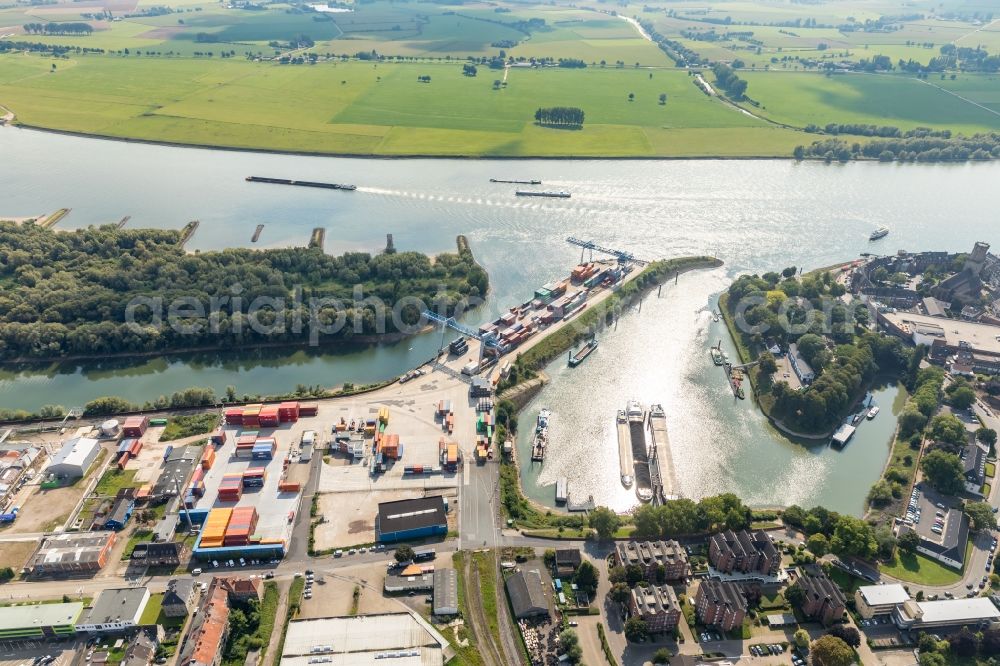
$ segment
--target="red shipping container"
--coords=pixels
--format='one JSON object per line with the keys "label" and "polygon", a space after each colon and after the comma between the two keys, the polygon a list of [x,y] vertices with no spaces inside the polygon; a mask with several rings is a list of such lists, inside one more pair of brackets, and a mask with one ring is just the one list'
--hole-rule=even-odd
{"label": "red shipping container", "polygon": [[117,462],[117,466],[119,470],[123,470],[130,458],[130,454],[127,452],[122,453]]}
{"label": "red shipping container", "polygon": [[239,425],[243,423],[243,409],[239,407],[234,407],[230,408],[227,408],[224,413],[224,417],[227,424],[235,425]]}
{"label": "red shipping container", "polygon": [[299,416],[316,416],[318,412],[318,403],[301,403],[299,409]]}
{"label": "red shipping container", "polygon": [[133,456],[131,457],[136,457],[141,450],[143,445],[142,440],[137,440],[129,447],[129,453]]}
{"label": "red shipping container", "polygon": [[130,437],[139,438],[144,434],[149,424],[149,416],[130,416],[125,419],[123,426],[123,433],[124,437]]}

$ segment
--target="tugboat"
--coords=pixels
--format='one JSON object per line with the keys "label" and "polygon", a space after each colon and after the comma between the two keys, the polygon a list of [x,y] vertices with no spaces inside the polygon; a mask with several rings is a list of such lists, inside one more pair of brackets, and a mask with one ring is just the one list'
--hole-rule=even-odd
{"label": "tugboat", "polygon": [[548,437],[547,431],[551,414],[549,408],[542,408],[537,418],[535,432],[533,436],[531,460],[539,462],[544,461]]}
{"label": "tugboat", "polygon": [[724,362],[723,358],[723,354],[717,347],[712,347],[710,351],[711,356],[713,361],[716,366],[722,366]]}
{"label": "tugboat", "polygon": [[877,229],[871,233],[869,240],[871,241],[875,241],[885,237],[889,234],[889,228],[882,226]]}
{"label": "tugboat", "polygon": [[877,405],[872,407],[868,412],[867,417],[870,420],[874,419],[878,414],[881,408]]}

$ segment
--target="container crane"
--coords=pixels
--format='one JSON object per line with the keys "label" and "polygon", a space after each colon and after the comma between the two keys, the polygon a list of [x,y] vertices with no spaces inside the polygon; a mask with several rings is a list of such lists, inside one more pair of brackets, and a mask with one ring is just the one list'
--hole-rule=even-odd
{"label": "container crane", "polygon": [[482,334],[477,330],[458,322],[452,317],[446,317],[430,310],[426,310],[421,314],[426,320],[442,325],[442,341],[439,348],[444,348],[444,335],[449,327],[464,336],[479,340],[480,344],[480,351],[479,362],[481,366],[487,347],[499,356],[507,351],[506,345],[502,344],[494,333]]}
{"label": "container crane", "polygon": [[630,252],[603,247],[591,241],[586,241],[573,237],[569,237],[565,240],[571,244],[581,247],[581,264],[583,261],[585,250],[590,250],[592,255],[593,251],[596,251],[614,256],[618,259],[619,263],[635,263],[639,265],[645,265],[649,262],[637,258]]}

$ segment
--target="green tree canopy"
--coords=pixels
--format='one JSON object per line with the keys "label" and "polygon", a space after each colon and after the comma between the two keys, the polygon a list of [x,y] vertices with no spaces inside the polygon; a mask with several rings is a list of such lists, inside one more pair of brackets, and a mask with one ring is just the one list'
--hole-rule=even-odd
{"label": "green tree canopy", "polygon": [[964,467],[959,456],[935,448],[924,456],[920,464],[923,473],[934,488],[943,493],[953,495],[961,492],[964,488]]}
{"label": "green tree canopy", "polygon": [[812,643],[810,649],[811,662],[816,666],[852,666],[855,662],[854,652],[849,645],[841,639],[831,635],[824,635]]}
{"label": "green tree canopy", "polygon": [[598,506],[588,515],[588,523],[596,532],[599,540],[609,540],[614,536],[620,525],[620,517],[608,507]]}

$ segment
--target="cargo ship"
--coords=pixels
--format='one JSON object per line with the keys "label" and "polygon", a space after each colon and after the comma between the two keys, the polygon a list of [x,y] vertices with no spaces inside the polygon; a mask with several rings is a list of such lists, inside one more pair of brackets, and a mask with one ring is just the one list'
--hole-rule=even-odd
{"label": "cargo ship", "polygon": [[585,345],[575,352],[570,352],[568,363],[570,367],[576,367],[581,363],[597,348],[598,344],[596,338],[591,338]]}
{"label": "cargo ship", "polygon": [[889,228],[882,226],[877,229],[871,233],[869,240],[871,241],[875,241],[885,237],[889,234]]}
{"label": "cargo ship", "polygon": [[571,198],[571,193],[564,191],[542,191],[520,190],[515,191],[516,196],[535,197],[564,198]]}
{"label": "cargo ship", "polygon": [[617,414],[616,423],[618,438],[620,466],[620,477],[622,485],[626,488],[630,488],[633,484],[633,465],[631,451],[631,441],[629,433],[627,418],[625,410],[618,410]]}
{"label": "cargo ship", "polygon": [[329,183],[276,178],[253,176],[248,176],[245,180],[249,182],[255,182],[299,186],[326,189],[353,191],[357,189],[356,185],[348,184]]}
{"label": "cargo ship", "polygon": [[636,401],[628,401],[626,411],[637,497],[642,503],[651,502],[653,495],[644,427],[645,415],[642,406]]}
{"label": "cargo ship", "polygon": [[539,185],[543,184],[541,180],[528,180],[506,179],[501,179],[491,178],[490,183],[509,184]]}
{"label": "cargo ship", "polygon": [[548,429],[551,413],[549,409],[543,408],[540,412],[537,418],[535,431],[533,435],[531,459],[533,461],[540,462],[544,461],[548,437]]}
{"label": "cargo ship", "polygon": [[557,481],[555,495],[555,501],[559,504],[563,504],[567,502],[568,498],[568,484],[566,476],[560,476]]}

